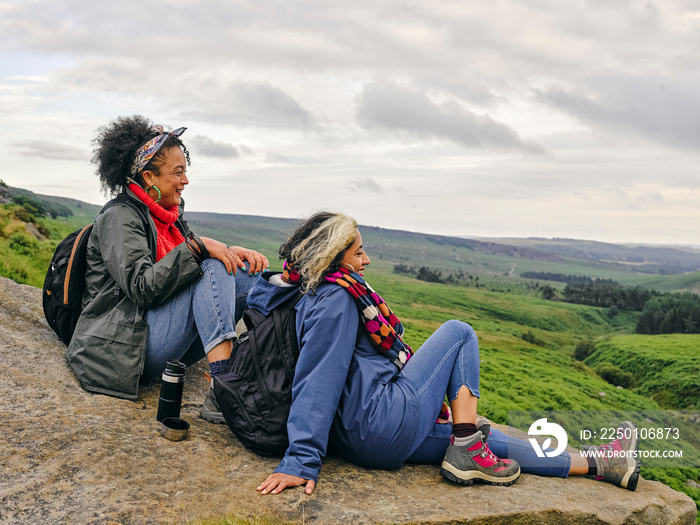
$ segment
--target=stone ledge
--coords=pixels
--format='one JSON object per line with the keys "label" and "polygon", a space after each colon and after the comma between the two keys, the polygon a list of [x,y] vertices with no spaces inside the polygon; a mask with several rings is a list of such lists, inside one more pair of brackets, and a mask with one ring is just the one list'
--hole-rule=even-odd
{"label": "stone ledge", "polygon": [[141,401],[133,402],[83,392],[64,359],[65,349],[43,319],[40,290],[0,278],[0,419],[2,426],[0,449],[0,523],[79,523],[83,524],[184,522],[195,518],[227,514],[273,516],[292,522],[334,523],[527,524],[695,524],[697,510],[692,499],[660,483],[640,479],[636,493],[584,478],[559,479],[524,475],[511,487],[480,485],[461,487],[444,482],[435,466],[406,466],[396,471],[367,470],[332,457],[326,461],[315,493],[307,497],[300,489],[288,490],[278,496],[262,496],[254,489],[274,468],[278,460],[259,458],[241,446],[225,426],[206,423],[197,414],[208,384],[202,377],[204,365],[193,367],[188,373],[184,397],[183,417],[191,423],[191,437],[177,444],[161,438],[155,418],[158,396],[157,384],[141,389]]}

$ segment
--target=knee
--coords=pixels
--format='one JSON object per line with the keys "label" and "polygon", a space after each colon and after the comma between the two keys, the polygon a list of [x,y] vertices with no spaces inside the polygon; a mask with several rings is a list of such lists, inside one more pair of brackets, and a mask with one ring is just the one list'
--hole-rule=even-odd
{"label": "knee", "polygon": [[215,275],[226,273],[228,276],[228,272],[223,262],[217,259],[211,258],[207,258],[201,263],[200,267],[203,272]]}
{"label": "knee", "polygon": [[235,281],[232,275],[228,271],[222,261],[212,258],[208,258],[201,263],[200,267],[204,274],[208,276],[210,280],[215,281],[224,287],[230,286],[230,287],[235,289]]}
{"label": "knee", "polygon": [[452,333],[454,337],[458,338],[465,342],[472,340],[478,342],[477,336],[473,328],[467,323],[457,320],[449,320],[443,324],[441,328],[444,328]]}

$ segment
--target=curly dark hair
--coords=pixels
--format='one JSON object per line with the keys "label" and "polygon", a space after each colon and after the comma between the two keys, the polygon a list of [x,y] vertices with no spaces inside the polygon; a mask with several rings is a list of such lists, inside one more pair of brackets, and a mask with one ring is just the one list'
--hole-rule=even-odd
{"label": "curly dark hair", "polygon": [[[92,142],[93,150],[91,162],[97,166],[96,173],[100,180],[103,193],[113,195],[120,192],[127,183],[127,178],[131,177],[130,171],[138,148],[158,135],[154,128],[153,122],[139,114],[127,117],[118,117],[105,126],[98,129],[98,134]],[[141,171],[150,170],[158,174],[160,167],[164,161],[164,155],[167,150],[173,147],[181,147],[185,155],[189,167],[190,159],[189,153],[179,137],[169,136],[159,151]],[[139,184],[143,184],[142,171],[133,177]]]}

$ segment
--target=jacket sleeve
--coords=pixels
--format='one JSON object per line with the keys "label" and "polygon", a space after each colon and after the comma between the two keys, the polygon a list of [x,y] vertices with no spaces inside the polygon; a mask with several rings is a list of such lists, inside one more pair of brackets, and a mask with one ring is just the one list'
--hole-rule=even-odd
{"label": "jacket sleeve", "polygon": [[100,252],[107,269],[118,285],[135,304],[146,309],[156,306],[167,300],[177,291],[201,276],[202,272],[192,253],[185,243],[178,245],[159,261],[154,263],[148,241],[149,232],[137,212],[125,206],[113,206],[100,215],[95,222],[93,233],[97,233]]}
{"label": "jacket sleeve", "polygon": [[299,333],[300,353],[296,368],[292,394],[292,404],[287,426],[290,444],[283,459],[275,471],[316,481],[321,467],[321,459],[326,453],[331,426],[342,394],[354,350],[359,316],[354,302],[348,293],[339,287],[329,294],[318,299],[305,315]]}

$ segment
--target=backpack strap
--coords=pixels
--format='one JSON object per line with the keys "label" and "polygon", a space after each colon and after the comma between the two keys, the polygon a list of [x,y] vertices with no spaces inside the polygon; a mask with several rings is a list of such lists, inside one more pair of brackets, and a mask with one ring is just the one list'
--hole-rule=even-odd
{"label": "backpack strap", "polygon": [[118,205],[125,205],[130,208],[137,212],[137,213],[147,227],[149,223],[148,219],[143,210],[133,199],[129,197],[124,193],[121,193],[106,203],[100,211],[98,215],[101,214],[109,208]]}
{"label": "backpack strap", "polygon": [[[126,206],[137,212],[142,221],[147,232],[150,230],[150,225],[148,215],[144,212],[143,208],[124,192],[122,192],[105,204],[98,214],[98,216],[111,207],[121,205]],[[153,262],[155,261],[156,246],[152,245],[149,238],[149,246],[152,252]]]}
{"label": "backpack strap", "polygon": [[[126,206],[137,212],[143,223],[147,231],[150,229],[148,218],[141,207],[131,198],[124,192],[122,192],[105,204],[98,214],[98,217],[100,215],[108,209],[112,207],[121,205]],[[129,314],[128,321],[132,323],[134,322],[136,314],[136,307],[134,304]],[[120,295],[121,289],[118,284],[115,283],[114,294],[116,296]],[[151,247],[152,254],[155,254],[155,250]]]}

